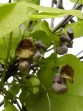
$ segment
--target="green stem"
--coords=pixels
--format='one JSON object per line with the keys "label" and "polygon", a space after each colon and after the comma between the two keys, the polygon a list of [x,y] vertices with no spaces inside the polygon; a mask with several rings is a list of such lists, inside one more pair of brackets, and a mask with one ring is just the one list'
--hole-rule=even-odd
{"label": "green stem", "polygon": [[47,52],[48,52],[54,49],[54,47],[51,48],[46,51]]}
{"label": "green stem", "polygon": [[11,32],[9,36],[9,41],[8,45],[6,58],[4,68],[2,75],[1,86],[3,87],[4,82],[5,78],[7,65],[9,56],[10,56],[10,52],[12,40],[12,36],[13,32]]}
{"label": "green stem", "polygon": [[22,35],[21,39],[24,38],[24,35],[28,25],[29,25],[30,19],[29,19],[26,24]]}

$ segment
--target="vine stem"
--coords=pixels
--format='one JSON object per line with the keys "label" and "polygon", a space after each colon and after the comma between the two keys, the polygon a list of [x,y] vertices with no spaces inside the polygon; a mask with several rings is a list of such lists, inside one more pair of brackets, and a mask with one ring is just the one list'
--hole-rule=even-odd
{"label": "vine stem", "polygon": [[6,58],[4,68],[2,75],[1,86],[2,87],[3,86],[6,73],[7,63],[8,63],[8,59],[10,55],[10,51],[11,47],[12,39],[13,32],[10,32],[9,38],[9,42],[8,45]]}
{"label": "vine stem", "polygon": [[9,3],[11,3],[11,0],[9,0]]}
{"label": "vine stem", "polygon": [[49,107],[49,111],[51,111],[51,104],[48,92],[47,91],[43,84],[42,85],[42,86],[44,90],[46,93],[46,94],[48,101]]}
{"label": "vine stem", "polygon": [[0,107],[4,104],[4,100],[3,99],[0,103]]}
{"label": "vine stem", "polygon": [[22,111],[22,109],[17,99],[15,101],[20,111]]}
{"label": "vine stem", "polygon": [[82,49],[81,51],[76,54],[76,56],[80,55],[83,51]]}
{"label": "vine stem", "polygon": [[[64,26],[67,22],[73,18],[74,17],[70,15],[66,15],[60,23],[55,27],[54,28],[52,31],[54,33],[55,32],[60,28]],[[77,4],[79,5],[75,6],[76,4],[74,5],[74,9],[80,9],[82,6],[82,4]]]}
{"label": "vine stem", "polygon": [[[54,18],[51,18],[51,20],[50,27],[54,27]],[[54,0],[52,0],[51,5],[51,7],[54,7]]]}

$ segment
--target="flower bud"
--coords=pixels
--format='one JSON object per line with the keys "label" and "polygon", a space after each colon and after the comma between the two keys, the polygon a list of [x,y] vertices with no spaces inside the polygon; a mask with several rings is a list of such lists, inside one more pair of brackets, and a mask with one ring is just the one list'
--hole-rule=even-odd
{"label": "flower bud", "polygon": [[20,61],[19,64],[19,71],[22,72],[20,73],[25,75],[29,72],[30,68],[30,65],[28,61],[24,60],[25,61]]}
{"label": "flower bud", "polygon": [[67,92],[68,88],[66,83],[66,79],[63,78],[60,74],[56,74],[53,81],[52,88],[56,94],[63,94]]}
{"label": "flower bud", "polygon": [[71,40],[75,39],[74,38],[74,33],[72,29],[73,28],[68,28],[67,30],[67,34],[68,34]]}
{"label": "flower bud", "polygon": [[46,46],[41,42],[43,41],[37,41],[35,44],[36,48],[38,49],[42,49],[46,51],[47,50]]}
{"label": "flower bud", "polygon": [[33,61],[36,62],[40,59],[41,59],[42,55],[41,57],[41,54],[39,50],[37,50],[33,57]]}
{"label": "flower bud", "polygon": [[60,35],[60,39],[61,41],[71,43],[71,39],[70,38],[67,34],[63,33]]}
{"label": "flower bud", "polygon": [[56,48],[56,53],[60,55],[62,55],[66,53],[67,53],[68,49],[68,48],[64,42],[62,45],[58,45]]}

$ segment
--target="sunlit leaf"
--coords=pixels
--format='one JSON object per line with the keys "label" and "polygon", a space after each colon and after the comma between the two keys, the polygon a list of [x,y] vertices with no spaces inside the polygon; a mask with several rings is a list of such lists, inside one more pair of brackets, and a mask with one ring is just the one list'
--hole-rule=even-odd
{"label": "sunlit leaf", "polygon": [[49,24],[44,20],[38,23],[38,24],[33,27],[33,29],[32,33],[36,31],[41,30],[45,32],[46,32],[46,33],[48,36],[52,34],[51,29],[50,31]]}
{"label": "sunlit leaf", "polygon": [[[35,8],[33,9],[38,10],[49,13],[49,16],[51,12],[51,16],[53,14],[65,14],[63,15],[67,14],[79,17],[80,18],[82,18],[82,12],[79,10],[65,10],[54,8],[41,6],[33,4],[28,3],[28,5],[27,3],[28,7]],[[30,16],[29,14],[28,16]]]}
{"label": "sunlit leaf", "polygon": [[18,2],[20,3],[16,3],[6,4],[0,7],[0,27],[1,25],[0,30],[0,37],[1,37],[9,33],[15,29],[17,27],[23,23],[26,19],[27,6],[26,2]]}
{"label": "sunlit leaf", "polygon": [[33,14],[34,15],[28,15],[26,16],[32,19],[38,19],[51,18],[57,18],[65,16],[67,14],[59,13],[61,14],[48,13],[44,12],[46,13]]}
{"label": "sunlit leaf", "polygon": [[[29,3],[39,4],[40,2],[40,0],[19,0],[20,2],[25,1]],[[18,0],[15,0],[13,1],[18,2]]]}

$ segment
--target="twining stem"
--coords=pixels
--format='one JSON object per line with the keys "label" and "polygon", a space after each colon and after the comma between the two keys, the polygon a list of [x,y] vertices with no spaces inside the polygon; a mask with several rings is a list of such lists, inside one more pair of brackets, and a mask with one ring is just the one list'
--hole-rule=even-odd
{"label": "twining stem", "polygon": [[11,3],[11,0],[9,0],[9,3]]}
{"label": "twining stem", "polygon": [[7,53],[5,62],[4,69],[2,74],[1,87],[3,86],[5,78],[7,65],[9,56],[10,56],[10,51],[11,47],[12,39],[13,32],[11,32],[9,36],[9,41],[7,49]]}
{"label": "twining stem", "polygon": [[0,103],[0,107],[4,104],[4,100],[3,99]]}
{"label": "twining stem", "polygon": [[22,109],[17,99],[15,101],[20,111],[22,111]]}
{"label": "twining stem", "polygon": [[83,51],[83,48],[81,51],[76,54],[76,56],[80,55]]}
{"label": "twining stem", "polygon": [[[66,15],[60,23],[55,27],[54,28],[52,31],[54,33],[55,32],[60,28],[64,26],[67,22],[73,18],[74,17],[70,15]],[[82,6],[82,4],[78,4],[75,8],[74,6],[74,9],[80,9]]]}
{"label": "twining stem", "polygon": [[[51,18],[51,20],[50,27],[54,27],[54,18]],[[52,0],[51,5],[51,7],[54,7],[54,0]]]}
{"label": "twining stem", "polygon": [[74,9],[78,3],[80,1],[78,0],[77,0],[72,9]]}

